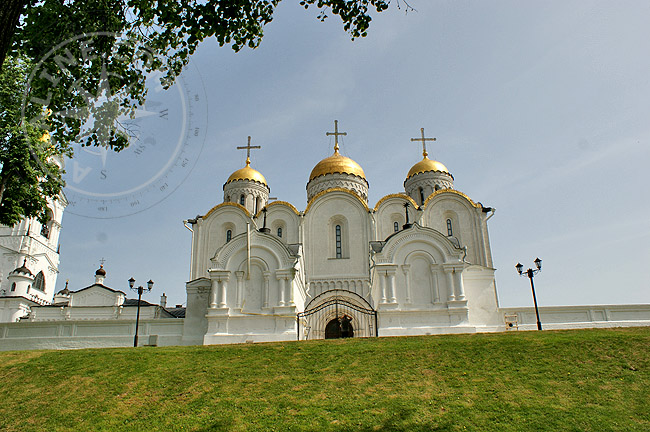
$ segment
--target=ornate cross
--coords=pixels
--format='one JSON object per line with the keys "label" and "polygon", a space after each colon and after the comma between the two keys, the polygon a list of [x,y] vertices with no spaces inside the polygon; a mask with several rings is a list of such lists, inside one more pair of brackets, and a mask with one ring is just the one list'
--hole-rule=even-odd
{"label": "ornate cross", "polygon": [[335,136],[335,145],[334,149],[337,153],[339,149],[339,144],[338,139],[339,135],[341,136],[345,136],[348,134],[345,132],[338,132],[338,120],[334,120],[335,126],[335,132],[326,132],[326,136]]}
{"label": "ornate cross", "polygon": [[100,259],[100,264],[103,268],[103,265],[106,261],[102,256],[102,259]]}
{"label": "ornate cross", "polygon": [[248,142],[247,146],[238,146],[237,149],[246,149],[247,151],[247,156],[246,165],[249,166],[250,164],[250,150],[253,149],[261,149],[261,146],[251,146],[251,136],[248,136]]}
{"label": "ornate cross", "polygon": [[421,128],[421,138],[411,138],[411,142],[420,141],[422,142],[423,150],[423,157],[427,157],[428,155],[427,151],[426,150],[426,141],[436,141],[436,138],[425,138],[424,128]]}

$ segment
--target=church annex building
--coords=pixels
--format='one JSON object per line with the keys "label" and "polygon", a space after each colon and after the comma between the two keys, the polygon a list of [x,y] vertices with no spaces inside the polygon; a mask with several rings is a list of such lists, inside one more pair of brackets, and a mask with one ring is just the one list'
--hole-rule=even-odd
{"label": "church annex building", "polygon": [[[270,187],[262,174],[251,166],[250,150],[256,148],[248,140],[246,165],[229,175],[223,187],[223,201],[204,215],[184,222],[192,232],[190,281],[186,283],[187,301],[185,310],[147,303],[147,312],[140,322],[141,345],[188,345],[358,337],[486,332],[536,328],[534,308],[499,308],[487,225],[494,212],[454,188],[454,178],[444,164],[428,158],[425,134],[411,140],[423,143],[423,157],[404,175],[404,192],[385,196],[372,207],[368,202],[368,181],[360,165],[339,153],[339,130],[335,122],[333,154],[314,165],[306,185],[308,203],[303,212],[284,200],[269,202]],[[39,300],[28,302],[37,263],[28,252],[18,250],[10,261],[16,265],[2,281],[0,301],[0,349],[69,348],[92,346],[130,346],[134,331],[133,302],[120,292],[103,285],[105,270],[99,269],[95,284],[80,290],[39,296]],[[547,328],[650,325],[650,305],[543,307],[539,311]]]}

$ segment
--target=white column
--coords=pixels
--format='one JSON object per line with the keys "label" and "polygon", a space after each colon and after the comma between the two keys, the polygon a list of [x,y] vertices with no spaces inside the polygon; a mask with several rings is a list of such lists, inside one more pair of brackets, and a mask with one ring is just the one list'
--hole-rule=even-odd
{"label": "white column", "polygon": [[237,298],[236,305],[237,309],[242,307],[243,297],[244,286],[243,282],[244,274],[246,274],[242,271],[237,271],[239,272],[235,272],[235,273],[237,280]]}
{"label": "white column", "polygon": [[386,303],[386,280],[387,274],[385,271],[381,271],[380,274],[381,295],[381,303]]}
{"label": "white column", "polygon": [[395,294],[395,270],[393,269],[387,271],[388,287],[388,293],[389,302],[392,303],[397,303],[396,297]]}
{"label": "white column", "polygon": [[264,272],[263,277],[264,277],[263,288],[263,307],[268,309],[269,305],[269,282],[271,274],[270,272]]}
{"label": "white column", "polygon": [[278,305],[281,306],[285,306],[285,276],[283,275],[277,275],[277,279],[279,284],[278,294],[279,292],[279,300]]}
{"label": "white column", "polygon": [[453,268],[451,267],[443,267],[444,273],[445,273],[447,289],[448,293],[448,301],[454,301],[455,299],[454,289],[453,272]]}
{"label": "white column", "polygon": [[432,304],[436,304],[440,302],[440,296],[439,283],[438,274],[439,264],[431,264],[430,269],[431,267],[431,281],[432,287],[431,285],[432,295]]}
{"label": "white column", "polygon": [[462,279],[462,275],[463,267],[456,267],[453,272],[454,280],[454,286],[455,298],[460,301],[465,300],[464,288]]}
{"label": "white column", "polygon": [[406,264],[408,265],[402,265],[402,271],[404,275],[405,281],[405,294],[406,296],[405,301],[406,305],[411,303],[411,298],[410,277],[410,265]]}
{"label": "white column", "polygon": [[227,308],[227,279],[220,279],[219,282],[221,284],[220,295],[219,307],[222,308]]}
{"label": "white column", "polygon": [[210,303],[210,308],[217,308],[218,304],[218,285],[219,283],[217,279],[213,279],[211,282]]}

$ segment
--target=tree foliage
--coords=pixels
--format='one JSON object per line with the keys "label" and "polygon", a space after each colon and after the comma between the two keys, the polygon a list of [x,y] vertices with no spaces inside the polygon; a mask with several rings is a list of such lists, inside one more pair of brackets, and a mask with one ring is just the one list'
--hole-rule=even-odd
{"label": "tree foliage", "polygon": [[[229,46],[236,52],[246,47],[255,49],[262,40],[264,26],[271,22],[280,0],[8,0],[7,13],[0,14],[0,42],[10,33],[14,33],[11,49],[0,43],[0,65],[3,73],[3,97],[0,108],[6,111],[2,125],[2,176],[2,192],[0,196],[0,223],[11,223],[23,216],[43,215],[45,198],[55,196],[61,189],[59,169],[50,162],[52,155],[71,155],[73,142],[84,146],[99,145],[118,151],[128,146],[131,135],[122,120],[134,116],[136,109],[144,104],[147,94],[145,79],[153,73],[158,73],[163,87],[169,87],[187,64],[201,42],[214,37],[220,46]],[[382,12],[388,8],[390,0],[300,0],[304,9],[319,8],[319,19],[324,20],[331,14],[341,18],[344,30],[354,38],[366,36],[371,20],[371,12]],[[38,141],[44,130],[48,132],[50,141]],[[15,23],[16,11],[20,11],[19,25]],[[2,60],[8,49],[10,54],[2,66]],[[29,188],[39,189],[30,193]]]}
{"label": "tree foliage", "polygon": [[55,159],[63,155],[50,144],[49,136],[45,130],[20,122],[22,98],[31,64],[25,57],[9,56],[0,74],[0,139],[0,224],[12,225],[27,216],[37,216],[42,222],[46,222],[47,198],[57,196],[61,190],[60,171]]}

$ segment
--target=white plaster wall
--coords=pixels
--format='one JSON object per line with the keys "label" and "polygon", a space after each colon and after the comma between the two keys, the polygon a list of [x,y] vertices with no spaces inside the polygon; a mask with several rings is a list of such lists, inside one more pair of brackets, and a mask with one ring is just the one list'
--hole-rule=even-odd
{"label": "white plaster wall", "polygon": [[[342,277],[367,277],[369,269],[369,251],[370,215],[364,205],[355,197],[348,193],[339,191],[331,191],[321,196],[314,201],[305,216],[304,227],[304,244],[306,267],[309,274],[309,279],[315,278]],[[336,216],[345,219],[344,236],[347,232],[346,244],[344,248],[344,254],[342,259],[337,259],[335,253],[335,241],[332,221]]]}
{"label": "white plaster wall", "polygon": [[[111,320],[109,321],[76,321],[0,323],[0,350],[65,349],[115,347],[132,347],[135,330],[135,321],[123,321],[119,322]],[[139,333],[139,346],[147,345],[154,341],[159,346],[182,345],[182,339],[183,319],[140,320]]]}
{"label": "white plaster wall", "polygon": [[[582,328],[620,327],[639,326],[650,326],[650,305],[594,305],[592,306],[545,306],[539,307],[540,321],[544,330],[559,329]],[[500,308],[499,312],[502,320],[503,329],[512,331],[517,329],[517,325],[511,328],[506,328],[505,321],[505,316],[516,316],[519,330],[537,330],[535,307],[518,307],[516,308]]]}

